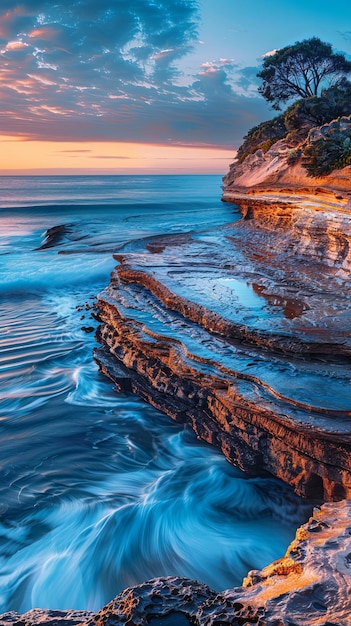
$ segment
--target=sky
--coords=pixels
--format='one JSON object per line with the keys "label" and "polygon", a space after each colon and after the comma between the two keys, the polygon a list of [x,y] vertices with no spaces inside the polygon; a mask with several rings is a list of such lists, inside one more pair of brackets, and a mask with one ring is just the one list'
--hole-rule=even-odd
{"label": "sky", "polygon": [[244,135],[251,127],[276,114],[257,92],[259,82],[256,76],[266,53],[313,36],[319,37],[351,60],[351,2],[341,0],[190,0],[0,0],[0,174],[88,173],[225,173]]}

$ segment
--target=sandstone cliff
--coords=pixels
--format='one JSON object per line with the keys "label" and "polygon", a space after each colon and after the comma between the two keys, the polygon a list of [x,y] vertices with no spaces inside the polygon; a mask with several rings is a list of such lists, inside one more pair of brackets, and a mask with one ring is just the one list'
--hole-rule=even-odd
{"label": "sandstone cliff", "polygon": [[302,163],[301,156],[296,159],[291,159],[291,154],[300,154],[306,145],[310,145],[322,138],[327,138],[335,132],[340,132],[351,129],[351,116],[338,119],[318,128],[311,129],[307,138],[299,142],[289,136],[274,143],[269,150],[265,153],[260,149],[248,156],[242,163],[236,158],[231,165],[229,171],[223,179],[224,187],[223,200],[232,202],[236,192],[260,194],[266,192],[286,196],[300,194],[305,197],[314,196],[329,196],[332,202],[334,197],[343,205],[349,200],[351,193],[351,166],[345,167],[339,170],[334,170],[328,175],[321,177],[309,177]]}
{"label": "sandstone cliff", "polygon": [[351,319],[350,307],[351,166],[312,182],[299,164],[288,165],[288,146],[282,140],[264,155],[260,151],[241,164],[234,163],[224,181],[223,200],[239,204],[243,219],[214,232],[158,237],[147,241],[144,248],[128,245],[116,258],[118,264],[108,288],[99,297],[100,330],[97,334],[102,346],[95,354],[101,369],[122,389],[136,393],[177,420],[189,422],[199,437],[221,448],[228,460],[250,473],[270,472],[289,483],[301,495],[342,502],[325,505],[304,528],[299,530],[285,557],[261,572],[251,572],[244,581],[244,587],[217,594],[197,582],[178,579],[158,579],[124,592],[87,623],[124,623],[160,626],[247,624],[279,626],[303,625],[342,626],[350,625],[350,500],[351,486],[351,397],[350,393]]}
{"label": "sandstone cliff", "polygon": [[298,494],[335,501],[351,493],[351,392],[349,363],[351,354],[351,315],[348,304],[351,296],[349,243],[351,232],[348,212],[341,206],[325,208],[261,200],[258,204],[242,197],[243,219],[213,233],[208,231],[195,237],[188,235],[155,237],[143,247],[130,245],[115,258],[120,264],[113,273],[110,285],[100,296],[98,304],[100,321],[99,338],[103,346],[95,355],[102,368],[121,388],[132,390],[177,420],[188,422],[202,439],[221,448],[228,460],[251,474],[270,473],[288,482]]}

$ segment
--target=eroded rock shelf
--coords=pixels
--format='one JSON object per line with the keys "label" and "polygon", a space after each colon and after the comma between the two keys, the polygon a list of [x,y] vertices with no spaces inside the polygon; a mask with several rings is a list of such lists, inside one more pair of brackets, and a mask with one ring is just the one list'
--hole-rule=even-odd
{"label": "eroded rock shelf", "polygon": [[228,460],[251,474],[271,473],[292,485],[298,494],[330,501],[349,497],[351,484],[351,387],[350,383],[351,327],[348,232],[349,214],[342,204],[335,211],[331,205],[322,211],[313,206],[237,197],[244,213],[241,220],[213,232],[164,236],[129,244],[115,257],[118,262],[109,286],[99,297],[100,339],[102,347],[95,355],[102,368],[121,388],[132,390],[177,420],[189,423],[200,438],[221,448]]}

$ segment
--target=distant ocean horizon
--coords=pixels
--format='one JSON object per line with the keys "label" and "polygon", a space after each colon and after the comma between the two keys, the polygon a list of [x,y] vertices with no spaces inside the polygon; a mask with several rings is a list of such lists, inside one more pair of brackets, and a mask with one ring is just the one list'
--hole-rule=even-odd
{"label": "distant ocean horizon", "polygon": [[[130,242],[164,233],[199,232],[218,228],[241,217],[235,206],[221,202],[221,175],[113,175],[0,176],[0,536],[0,611],[25,611],[35,607],[59,609],[71,608],[97,610],[123,589],[156,576],[177,575],[201,580],[217,590],[239,585],[249,569],[258,569],[283,555],[299,524],[306,520],[310,508],[275,478],[250,478],[229,464],[219,451],[197,440],[190,428],[178,424],[132,395],[115,393],[112,383],[100,374],[93,358],[94,332],[85,332],[97,326],[91,314],[97,294],[107,286],[115,261],[112,255]],[[50,246],[43,246],[49,229],[60,226]]]}
{"label": "distant ocean horizon", "polygon": [[[124,199],[131,203],[138,200],[144,204],[151,200],[167,197],[172,188],[177,197],[183,197],[186,192],[189,199],[194,197],[200,200],[204,198],[198,183],[199,179],[205,178],[211,182],[211,191],[217,187],[218,191],[216,201],[220,201],[222,176],[215,174],[81,174],[77,175],[71,174],[19,175],[0,175],[0,208],[43,205],[48,206],[52,202],[60,204],[81,204],[99,201],[104,204],[118,202]],[[170,183],[177,180],[176,189]]]}

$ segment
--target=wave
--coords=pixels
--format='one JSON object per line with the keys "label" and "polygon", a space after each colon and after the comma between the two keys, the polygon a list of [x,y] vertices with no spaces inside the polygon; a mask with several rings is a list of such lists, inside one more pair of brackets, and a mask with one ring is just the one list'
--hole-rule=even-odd
{"label": "wave", "polygon": [[[248,570],[262,567],[284,552],[292,536],[290,524],[292,520],[301,522],[301,507],[288,489],[272,479],[248,479],[225,463],[224,459],[208,450],[197,449],[179,433],[167,438],[171,461],[166,470],[155,463],[148,467],[144,465],[129,468],[94,485],[90,478],[89,483],[80,485],[81,495],[49,506],[38,505],[26,510],[12,527],[1,525],[2,543],[0,565],[3,572],[0,610],[12,609],[22,612],[34,606],[50,608],[85,608],[96,611],[124,588],[155,576],[178,575],[202,580],[218,591],[239,584]],[[180,443],[183,451],[179,457]]]}
{"label": "wave", "polygon": [[298,525],[307,519],[311,509],[278,480],[267,478],[249,478],[230,465],[217,450],[198,441],[191,430],[179,425],[133,396],[114,393],[112,384],[99,373],[91,358],[94,337],[79,330],[81,312],[76,307],[77,298],[87,298],[90,286],[73,288],[9,301],[3,306],[1,322],[6,331],[0,342],[3,367],[0,376],[2,388],[0,429],[3,447],[0,490],[0,569],[2,577],[0,611],[15,610],[23,613],[33,607],[98,609],[124,588],[155,576],[178,575],[202,580],[217,590],[239,585],[249,569],[260,568],[283,554]]}
{"label": "wave", "polygon": [[39,251],[35,252],[31,251],[5,257],[4,267],[0,277],[0,294],[8,296],[47,292],[60,288],[82,285],[84,290],[86,285],[91,285],[92,295],[97,295],[97,291],[103,287],[108,282],[110,273],[116,264],[111,255],[92,254],[88,255],[78,255],[74,258],[70,255],[57,255],[57,253],[43,252]]}

